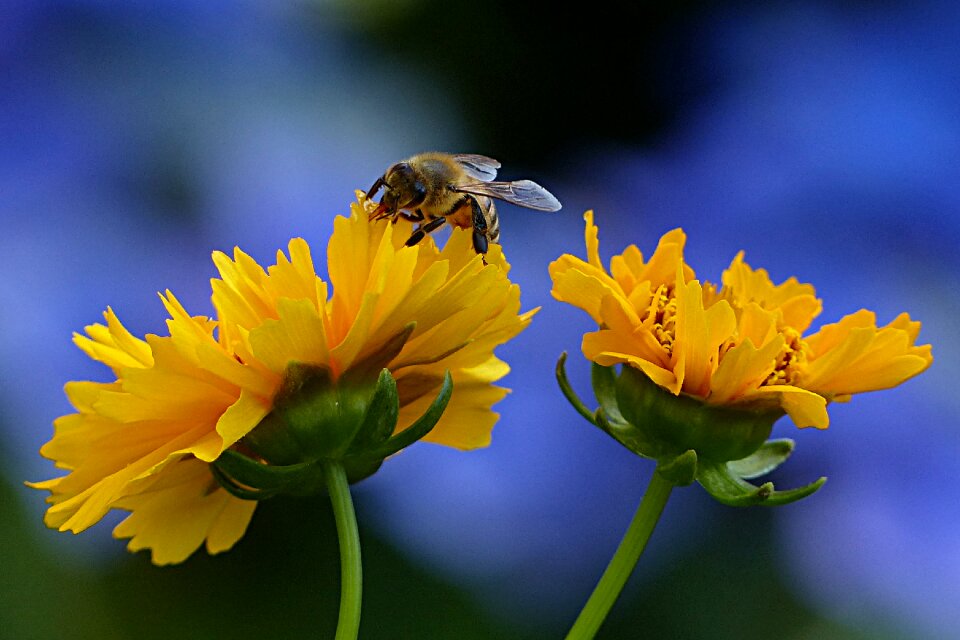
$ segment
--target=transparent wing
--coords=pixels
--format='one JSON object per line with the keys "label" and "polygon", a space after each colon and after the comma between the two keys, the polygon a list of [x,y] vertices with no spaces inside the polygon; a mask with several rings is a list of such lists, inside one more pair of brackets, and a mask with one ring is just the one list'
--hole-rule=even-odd
{"label": "transparent wing", "polygon": [[561,207],[561,203],[549,191],[529,179],[509,182],[481,182],[464,184],[456,187],[456,191],[478,195],[482,195],[503,200],[520,206],[540,211],[551,212],[558,211]]}
{"label": "transparent wing", "polygon": [[472,178],[483,181],[490,181],[496,178],[497,170],[501,167],[501,163],[496,160],[485,156],[473,154],[454,154],[453,157],[464,169]]}

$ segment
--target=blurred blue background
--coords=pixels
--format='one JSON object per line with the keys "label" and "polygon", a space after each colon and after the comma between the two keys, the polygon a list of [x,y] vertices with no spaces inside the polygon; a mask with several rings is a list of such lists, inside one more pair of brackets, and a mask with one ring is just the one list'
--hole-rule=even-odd
{"label": "blurred blue background", "polygon": [[336,618],[338,570],[332,519],[325,499],[268,501],[259,508],[247,536],[230,552],[211,558],[200,552],[183,565],[159,570],[109,537],[117,517],[77,537],[43,528],[43,495],[21,485],[57,473],[36,451],[52,434],[52,419],[71,410],[61,389],[65,380],[109,378],[72,345],[70,337],[111,305],[135,334],[165,331],[157,292],[170,287],[194,313],[209,313],[210,251],[238,246],[265,262],[294,235],[323,248],[336,216],[393,161],[426,149],[482,153],[501,159],[505,179],[532,178],[549,187],[566,206],[553,217],[501,206],[504,245],[527,308],[543,306],[530,329],[499,352],[513,366],[491,448],[465,454],[421,443],[354,488],[367,567],[362,638],[560,638],[582,605],[629,522],[652,468],[582,421],[561,398],[552,375],[558,353],[569,350],[571,380],[586,395],[588,368],[578,351],[589,317],[550,298],[547,264],[565,251],[583,255],[582,211],[595,208],[605,258],[634,242],[648,255],[663,232],[681,225],[689,234],[688,257],[700,277],[715,281],[738,249],[780,281],[792,275],[818,286],[826,323],[866,306],[885,324],[903,310],[924,323],[920,341],[935,344],[931,371],[899,388],[832,407],[828,432],[801,431],[783,421],[774,434],[798,439],[798,452],[772,479],[786,487],[827,475],[831,479],[817,497],[781,510],[735,510],[711,503],[697,487],[676,492],[639,568],[599,636],[603,638],[955,638],[960,624],[960,460],[957,338],[960,215],[960,5],[949,0],[902,2],[650,2],[545,10],[504,0],[473,8],[430,0],[342,2],[0,2],[0,490],[0,636],[14,638],[327,637]]}

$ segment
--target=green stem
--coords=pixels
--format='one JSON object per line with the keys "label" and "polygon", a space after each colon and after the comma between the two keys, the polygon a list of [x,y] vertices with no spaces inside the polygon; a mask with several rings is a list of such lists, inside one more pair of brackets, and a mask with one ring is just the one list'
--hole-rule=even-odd
{"label": "green stem", "polygon": [[341,562],[341,594],[339,615],[335,640],[356,640],[360,623],[362,591],[362,572],[360,544],[356,518],[345,470],[339,462],[331,461],[323,465],[324,477],[333,508],[338,534]]}
{"label": "green stem", "polygon": [[567,640],[592,639],[604,621],[639,559],[671,493],[673,484],[654,471],[646,492],[623,539],[593,592],[567,636]]}

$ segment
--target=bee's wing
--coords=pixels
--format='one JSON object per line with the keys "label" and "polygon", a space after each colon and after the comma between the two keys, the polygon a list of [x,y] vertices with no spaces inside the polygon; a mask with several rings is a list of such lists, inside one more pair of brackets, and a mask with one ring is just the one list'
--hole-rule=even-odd
{"label": "bee's wing", "polygon": [[497,170],[501,167],[501,163],[494,159],[485,156],[473,154],[456,154],[452,156],[472,178],[483,181],[490,181],[495,179],[497,174]]}
{"label": "bee's wing", "polygon": [[524,207],[540,211],[551,212],[558,211],[561,207],[561,203],[549,191],[529,179],[509,182],[484,182],[470,183],[457,186],[455,190],[476,195],[482,195],[503,200]]}

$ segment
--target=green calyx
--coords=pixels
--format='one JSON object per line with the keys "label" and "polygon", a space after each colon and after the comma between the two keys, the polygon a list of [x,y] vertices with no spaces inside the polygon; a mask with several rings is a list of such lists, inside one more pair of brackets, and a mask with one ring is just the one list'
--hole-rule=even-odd
{"label": "green calyx", "polygon": [[618,374],[616,368],[592,364],[592,385],[599,406],[591,411],[573,391],[565,372],[566,352],[557,362],[556,375],[562,392],[575,409],[585,418],[635,454],[657,461],[657,472],[676,486],[685,486],[697,481],[718,501],[731,506],[767,505],[774,506],[796,501],[817,491],[827,479],[822,478],[804,487],[787,491],[778,491],[768,482],[758,487],[746,481],[772,471],[786,460],[795,446],[791,440],[768,440],[774,424],[784,413],[779,409],[743,407],[739,408],[712,406],[687,395],[676,396],[656,384],[640,371],[624,364]]}
{"label": "green calyx", "polygon": [[273,411],[232,449],[224,452],[210,467],[223,488],[239,498],[258,500],[281,494],[306,495],[322,491],[325,486],[323,467],[325,462],[335,461],[342,465],[350,482],[356,482],[374,473],[386,458],[427,435],[439,421],[451,397],[453,386],[451,374],[446,372],[434,401],[422,416],[406,429],[394,435],[399,412],[399,398],[396,382],[387,368],[382,369],[373,382],[365,381],[363,376],[345,374],[336,380],[325,367],[292,363],[288,368],[282,389],[275,398]]}

